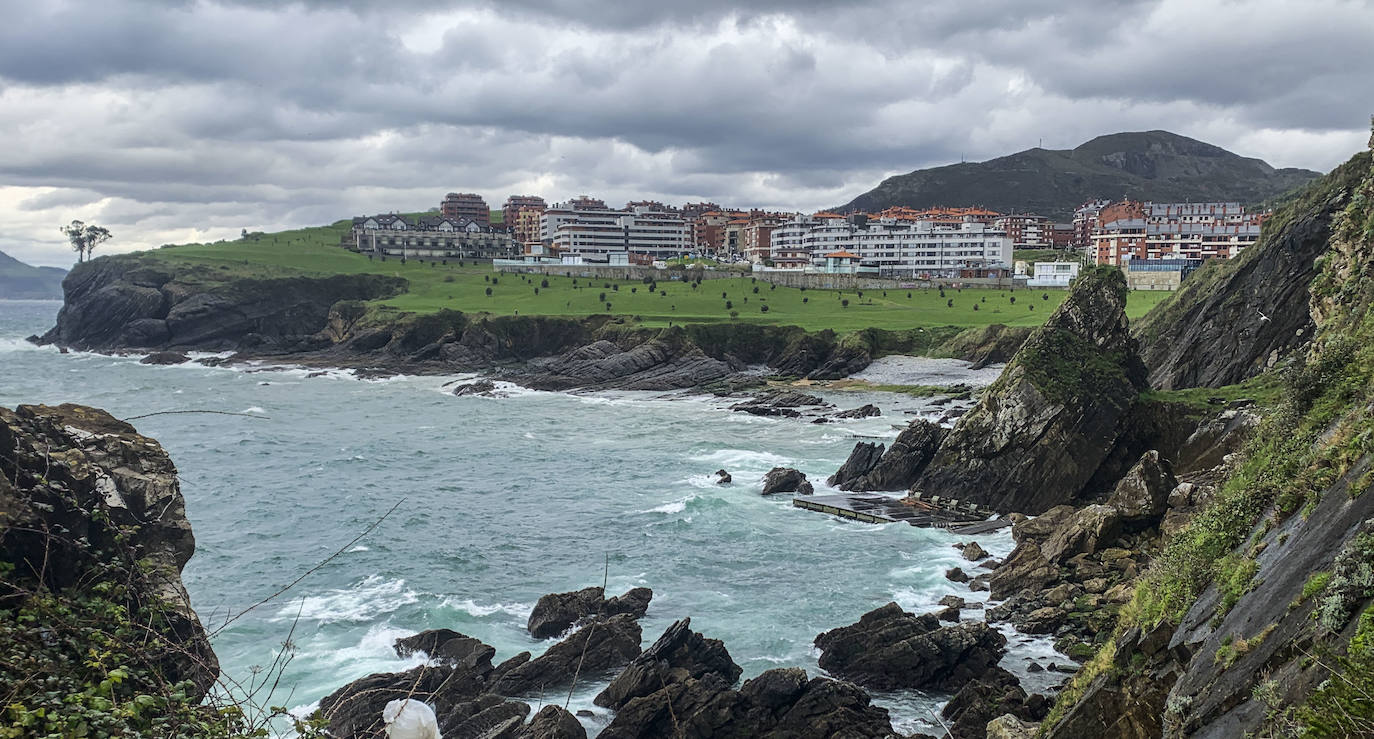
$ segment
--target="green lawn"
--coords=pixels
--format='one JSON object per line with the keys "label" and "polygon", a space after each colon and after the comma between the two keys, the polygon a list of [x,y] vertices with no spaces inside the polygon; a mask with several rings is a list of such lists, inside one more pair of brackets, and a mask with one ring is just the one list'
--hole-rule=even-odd
{"label": "green lawn", "polygon": [[[641,282],[494,273],[489,264],[464,265],[372,260],[336,246],[347,225],[343,222],[332,226],[269,234],[256,240],[168,247],[152,252],[157,258],[175,263],[208,267],[211,275],[255,275],[381,273],[407,278],[411,291],[381,304],[399,310],[426,313],[445,308],[494,314],[577,316],[607,313],[639,317],[645,325],[731,320],[730,311],[739,313],[735,320],[845,331],[866,328],[900,329],[935,326],[1036,325],[1044,321],[1066,296],[1063,290],[947,290],[943,298],[937,290],[837,291],[774,287],[746,276],[704,281],[697,287],[670,279],[674,272],[665,271],[654,292]],[[1141,316],[1169,293],[1140,291],[1131,295],[1127,311],[1132,317]]]}

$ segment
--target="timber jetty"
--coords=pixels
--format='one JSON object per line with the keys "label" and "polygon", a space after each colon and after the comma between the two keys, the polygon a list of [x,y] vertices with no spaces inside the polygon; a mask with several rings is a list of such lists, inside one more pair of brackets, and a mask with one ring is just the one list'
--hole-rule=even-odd
{"label": "timber jetty", "polygon": [[995,512],[972,503],[922,494],[915,494],[904,498],[872,493],[845,493],[828,495],[794,496],[793,506],[847,519],[876,524],[903,522],[916,526],[947,529],[956,533],[977,535],[996,531],[1011,525],[1011,521],[1006,519],[991,519]]}

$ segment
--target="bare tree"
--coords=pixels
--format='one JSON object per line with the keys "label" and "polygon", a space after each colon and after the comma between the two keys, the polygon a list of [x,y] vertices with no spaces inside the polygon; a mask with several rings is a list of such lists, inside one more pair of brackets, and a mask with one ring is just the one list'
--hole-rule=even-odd
{"label": "bare tree", "polygon": [[93,251],[98,245],[112,238],[111,232],[106,228],[92,224],[88,225],[79,220],[73,220],[70,225],[60,227],[60,231],[67,237],[72,247],[78,254],[78,261],[82,262],[90,258]]}

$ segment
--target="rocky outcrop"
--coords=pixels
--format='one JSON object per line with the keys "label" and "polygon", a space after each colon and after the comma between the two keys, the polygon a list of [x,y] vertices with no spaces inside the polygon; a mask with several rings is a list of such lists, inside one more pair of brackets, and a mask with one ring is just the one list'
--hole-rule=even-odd
{"label": "rocky outcrop", "polygon": [[830,485],[852,491],[885,491],[904,490],[912,486],[932,459],[948,433],[947,429],[923,419],[913,420],[898,436],[889,450],[866,442],[859,442],[844,465],[828,481]]}
{"label": "rocky outcrop", "polygon": [[140,364],[159,365],[175,365],[189,362],[190,358],[185,354],[181,352],[171,351],[160,351],[151,353],[140,360]]}
{"label": "rocky outcrop", "polygon": [[1026,341],[998,380],[988,389],[972,412],[960,419],[915,484],[926,493],[976,502],[1004,512],[1039,513],[1059,504],[1078,500],[1104,460],[1109,456],[1143,384],[1144,375],[1124,313],[1127,290],[1122,272],[1112,268],[1097,268],[1082,275],[1050,319]]}
{"label": "rocky outcrop", "polygon": [[814,493],[814,488],[803,473],[792,468],[777,467],[766,473],[763,479],[762,494],[766,495],[791,492],[806,495]]}
{"label": "rocky outcrop", "polygon": [[[941,715],[950,721],[949,732],[951,739],[980,739],[995,736],[989,729],[989,723],[1002,717],[1009,717],[1011,721],[1002,718],[1001,722],[1012,727],[1024,726],[1044,718],[1050,706],[1050,701],[1042,695],[1028,696],[1015,676],[1003,668],[994,666],[976,678],[962,685],[941,711]],[[1032,739],[1035,732],[1031,732],[1020,739]]]}
{"label": "rocky outcrop", "polygon": [[536,361],[518,377],[518,382],[528,387],[545,390],[587,389],[666,390],[698,387],[722,380],[742,370],[743,366],[707,356],[701,349],[689,343],[664,339],[653,339],[625,349],[610,341],[602,340],[574,349],[558,357]]}
{"label": "rocky outcrop", "polygon": [[801,417],[803,408],[817,409],[831,407],[824,400],[816,396],[789,390],[773,390],[761,393],[746,401],[730,406],[730,410],[760,416]]}
{"label": "rocky outcrop", "polygon": [[[152,667],[168,685],[187,680],[192,703],[199,702],[220,674],[217,661],[179,575],[196,548],[175,468],[160,444],[103,411],[65,403],[59,406],[21,405],[13,411],[0,407],[0,562],[8,566],[3,577],[8,586],[0,596],[0,608],[15,609],[24,603],[24,592],[43,589],[60,598],[83,599],[98,591],[124,612],[129,622],[107,626],[112,635],[119,628],[136,630],[138,664],[129,666],[130,680],[137,680],[144,667]],[[57,649],[71,624],[51,623],[46,645]],[[90,616],[92,622],[111,616],[107,610]],[[85,654],[68,657],[75,664],[84,664]],[[138,690],[157,691],[157,686],[138,684]],[[77,605],[69,617],[84,618]],[[114,641],[105,648],[118,650]]]}
{"label": "rocky outcrop", "polygon": [[857,623],[822,633],[815,639],[815,646],[821,650],[820,667],[835,675],[864,686],[882,690],[907,689],[953,690],[997,664],[1005,650],[1006,638],[980,621],[942,627],[934,615],[915,616],[902,610],[896,603],[890,603],[864,615]]}
{"label": "rocky outcrop", "polygon": [[571,713],[556,705],[546,705],[537,712],[528,725],[518,735],[518,739],[586,739],[586,730]]}
{"label": "rocky outcrop", "polygon": [[55,327],[42,337],[43,342],[83,349],[102,350],[131,348],[238,349],[250,344],[295,345],[325,328],[333,305],[339,301],[376,299],[396,295],[405,289],[406,281],[396,277],[363,274],[320,277],[243,277],[227,281],[207,268],[174,267],[155,258],[135,254],[100,258],[77,265],[63,282],[64,302]]}
{"label": "rocky outcrop", "polygon": [[1235,259],[1213,262],[1189,277],[1170,301],[1141,320],[1134,331],[1142,346],[1141,355],[1149,369],[1149,384],[1158,389],[1219,386],[1237,383],[1263,371],[1310,340],[1315,329],[1309,309],[1309,287],[1317,273],[1317,257],[1326,250],[1332,234],[1331,222],[1349,203],[1359,182],[1369,172],[1370,154],[1364,151],[1319,181],[1299,201],[1266,222],[1260,240]]}
{"label": "rocky outcrop", "polygon": [[453,389],[452,394],[459,397],[470,396],[482,396],[489,397],[495,395],[497,388],[496,384],[492,381],[487,379],[483,379],[469,383],[459,384]]}
{"label": "rocky outcrop", "polygon": [[740,671],[721,644],[691,631],[689,619],[674,623],[662,637],[622,672],[596,700],[597,704],[616,709],[615,718],[599,736],[613,739],[664,736],[704,739],[711,737],[816,737],[889,737],[894,735],[886,710],[871,705],[868,695],[853,685],[824,678],[807,679],[806,672],[796,667],[770,670],[734,689]]}
{"label": "rocky outcrop", "polygon": [[532,694],[543,688],[569,684],[576,673],[588,675],[624,666],[640,654],[641,629],[636,619],[628,614],[619,614],[608,618],[593,620],[547,650],[538,657],[523,661],[494,679],[492,691],[502,695],[514,696]]}
{"label": "rocky outcrop", "polygon": [[603,589],[599,587],[591,587],[578,591],[544,595],[538,600],[527,621],[527,629],[534,638],[542,639],[562,634],[583,618],[598,613],[605,600]]}
{"label": "rocky outcrop", "polygon": [[428,705],[435,711],[442,736],[480,736],[483,732],[499,727],[491,736],[513,737],[521,728],[530,710],[528,705],[487,693],[493,668],[489,661],[463,668],[443,665],[424,665],[404,672],[373,674],[350,683],[322,699],[314,716],[326,722],[330,736],[340,739],[386,739],[381,710],[392,700],[413,699]]}
{"label": "rocky outcrop", "polygon": [[669,684],[704,679],[709,675],[717,677],[724,685],[733,686],[743,670],[734,663],[722,642],[704,637],[690,628],[690,617],[673,623],[657,641],[632,661],[595,699],[596,705],[619,710],[632,700],[648,696]]}

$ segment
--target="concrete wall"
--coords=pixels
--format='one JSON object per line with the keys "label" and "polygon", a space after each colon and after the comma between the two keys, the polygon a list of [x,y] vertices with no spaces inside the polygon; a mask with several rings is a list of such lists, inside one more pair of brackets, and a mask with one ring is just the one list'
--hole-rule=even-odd
{"label": "concrete wall", "polygon": [[531,265],[496,265],[497,271],[530,274],[540,274],[593,279],[606,279],[640,281],[647,277],[661,282],[681,280],[694,280],[699,274],[704,280],[738,278],[756,278],[760,281],[793,288],[852,290],[919,289],[940,285],[973,288],[998,289],[1025,288],[1025,280],[979,278],[943,279],[934,281],[883,278],[863,275],[790,272],[738,272],[711,270],[665,270],[640,266],[569,265]]}
{"label": "concrete wall", "polygon": [[1136,290],[1166,290],[1170,291],[1177,290],[1181,284],[1181,272],[1175,271],[1134,271],[1126,270],[1126,275],[1129,289]]}

